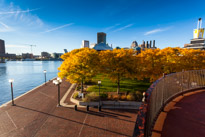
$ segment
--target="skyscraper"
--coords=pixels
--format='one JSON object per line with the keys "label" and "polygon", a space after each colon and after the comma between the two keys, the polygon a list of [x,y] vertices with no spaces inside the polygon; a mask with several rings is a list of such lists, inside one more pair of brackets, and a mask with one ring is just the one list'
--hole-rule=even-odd
{"label": "skyscraper", "polygon": [[0,38],[0,54],[5,54],[5,44],[4,40],[1,40]]}
{"label": "skyscraper", "polygon": [[100,32],[98,32],[97,35],[97,44],[104,43],[106,44],[106,33]]}

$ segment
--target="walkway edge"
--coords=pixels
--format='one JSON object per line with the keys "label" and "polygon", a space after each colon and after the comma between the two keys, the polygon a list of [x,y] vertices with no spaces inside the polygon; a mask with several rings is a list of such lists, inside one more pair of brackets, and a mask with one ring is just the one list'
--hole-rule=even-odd
{"label": "walkway edge", "polygon": [[73,83],[67,91],[62,98],[60,102],[61,106],[66,107],[72,107],[73,109],[74,105],[68,105],[65,103],[64,103],[67,97],[72,89],[76,84],[75,82],[74,85]]}
{"label": "walkway edge", "polygon": [[[14,97],[14,101],[29,93],[38,88],[44,85],[45,83],[42,84],[30,90],[19,96],[15,98]],[[7,106],[8,104],[12,102],[12,100],[9,101],[1,105],[0,108]],[[47,81],[46,83],[47,83],[55,79],[56,78],[58,77],[54,77],[53,79]]]}

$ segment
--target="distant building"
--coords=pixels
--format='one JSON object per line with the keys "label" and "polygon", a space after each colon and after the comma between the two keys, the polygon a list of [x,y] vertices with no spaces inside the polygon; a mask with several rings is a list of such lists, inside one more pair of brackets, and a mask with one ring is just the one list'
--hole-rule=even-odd
{"label": "distant building", "polygon": [[87,48],[85,47],[89,48],[89,41],[87,40],[83,40],[82,43],[81,48]]}
{"label": "distant building", "polygon": [[135,41],[133,41],[131,45],[131,49],[132,48],[138,47],[138,43]]}
{"label": "distant building", "polygon": [[142,44],[139,45],[138,48],[139,46],[142,50],[147,49],[156,49],[157,47],[155,45],[155,40],[153,40],[153,45],[151,39],[149,43],[149,41],[146,41],[146,44],[144,40],[143,40]]}
{"label": "distant building", "polygon": [[62,53],[53,53],[52,52],[51,57],[55,59],[59,59],[61,56],[62,55],[64,54]]}
{"label": "distant building", "polygon": [[202,20],[203,19],[199,18],[197,26],[197,29],[194,29],[193,34],[193,39],[191,39],[190,44],[184,44],[184,48],[193,49],[198,49],[205,50],[205,39],[203,38],[204,32],[204,28],[202,28]]}
{"label": "distant building", "polygon": [[100,32],[98,33],[97,34],[97,44],[92,48],[98,51],[105,50],[112,50],[114,49],[107,44],[106,43],[106,33]]}
{"label": "distant building", "polygon": [[41,52],[41,58],[50,58],[52,56],[47,52]]}
{"label": "distant building", "polygon": [[97,35],[97,44],[104,43],[106,43],[106,33],[102,32],[98,32]]}
{"label": "distant building", "polygon": [[0,54],[5,54],[5,44],[4,40],[1,40],[0,38]]}
{"label": "distant building", "polygon": [[22,59],[32,59],[33,58],[33,54],[27,53],[22,53]]}
{"label": "distant building", "polygon": [[67,53],[68,52],[67,49],[64,49],[64,53]]}

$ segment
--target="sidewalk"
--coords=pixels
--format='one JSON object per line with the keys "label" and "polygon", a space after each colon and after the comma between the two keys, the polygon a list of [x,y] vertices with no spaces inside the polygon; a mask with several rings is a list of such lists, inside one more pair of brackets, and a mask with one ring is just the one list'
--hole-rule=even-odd
{"label": "sidewalk", "polygon": [[[65,137],[70,136],[68,137],[101,136],[132,136],[137,116],[137,110],[109,110],[103,109],[102,112],[98,112],[98,109],[92,108],[91,107],[88,113],[85,108],[80,108],[77,112],[72,108],[61,107],[57,107],[57,87],[52,84],[52,81],[46,84],[48,85],[44,85],[15,100],[16,106],[11,106],[11,102],[6,106],[0,108],[0,137],[51,137]],[[61,97],[63,97],[67,90],[70,88],[71,84],[67,82],[63,81],[61,85]]]}

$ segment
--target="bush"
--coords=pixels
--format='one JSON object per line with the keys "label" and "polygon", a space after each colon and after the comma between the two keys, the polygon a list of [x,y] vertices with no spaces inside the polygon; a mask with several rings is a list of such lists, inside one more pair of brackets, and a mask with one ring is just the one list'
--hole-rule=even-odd
{"label": "bush", "polygon": [[136,99],[135,94],[133,93],[129,93],[127,96],[127,100],[130,101],[135,101]]}
{"label": "bush", "polygon": [[73,94],[73,98],[75,99],[78,98],[78,94],[80,93],[76,92]]}
{"label": "bush", "polygon": [[101,93],[100,96],[102,99],[106,99],[108,96],[108,94],[106,93]]}
{"label": "bush", "polygon": [[126,100],[127,99],[126,95],[121,95],[120,100]]}
{"label": "bush", "polygon": [[87,94],[86,93],[85,98],[83,98],[84,103],[85,102],[98,101],[99,101],[99,97],[97,93],[93,92],[91,92]]}
{"label": "bush", "polygon": [[111,100],[113,99],[113,95],[112,94],[108,94],[108,99]]}
{"label": "bush", "polygon": [[121,96],[122,95],[116,94],[114,95],[113,96],[113,100],[119,100]]}
{"label": "bush", "polygon": [[141,92],[140,91],[136,91],[135,94],[137,102],[138,101],[142,101],[143,96]]}

